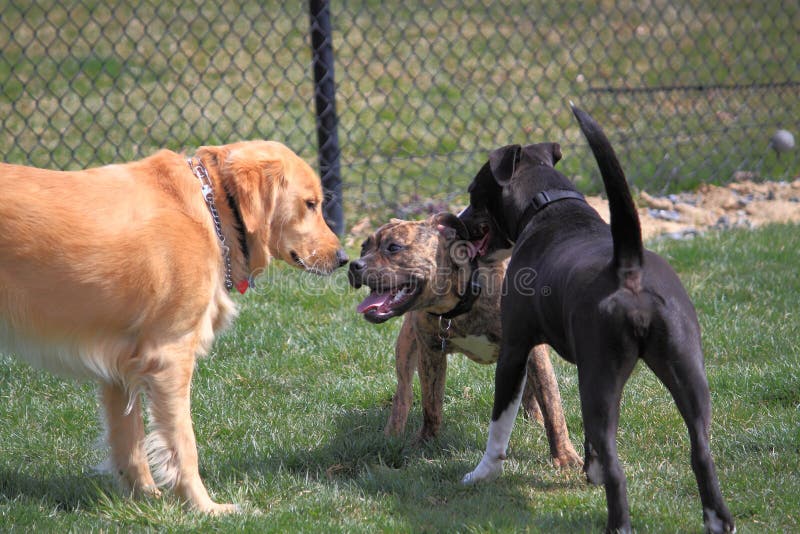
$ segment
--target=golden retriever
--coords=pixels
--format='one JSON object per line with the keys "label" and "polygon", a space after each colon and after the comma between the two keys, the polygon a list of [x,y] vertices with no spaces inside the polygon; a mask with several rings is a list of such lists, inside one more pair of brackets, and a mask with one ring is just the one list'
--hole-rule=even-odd
{"label": "golden retriever", "polygon": [[[327,227],[321,212],[323,196],[320,180],[311,167],[284,145],[269,141],[249,141],[226,145],[201,147],[191,160],[166,149],[140,161],[77,171],[55,171],[0,163],[0,348],[38,367],[58,374],[99,380],[112,468],[129,492],[158,495],[157,483],[171,487],[191,508],[210,513],[233,512],[236,506],[212,502],[199,476],[197,451],[190,413],[190,383],[197,356],[206,355],[216,334],[230,323],[237,313],[228,291],[234,285],[244,293],[250,274],[260,272],[273,256],[311,272],[327,274],[348,261],[334,233]],[[141,393],[146,394],[152,429],[146,438],[142,414]],[[202,190],[204,178],[210,186]]]}

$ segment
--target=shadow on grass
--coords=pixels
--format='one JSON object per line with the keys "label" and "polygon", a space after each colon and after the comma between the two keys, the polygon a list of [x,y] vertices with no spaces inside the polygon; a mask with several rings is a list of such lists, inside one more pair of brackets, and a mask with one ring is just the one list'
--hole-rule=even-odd
{"label": "shadow on grass", "polygon": [[74,512],[80,510],[95,509],[104,500],[106,495],[115,493],[117,490],[111,477],[98,475],[93,473],[77,472],[73,474],[68,474],[49,476],[34,476],[3,466],[0,470],[0,500],[15,501],[21,500],[34,502],[38,506],[52,510],[58,510],[68,512]]}
{"label": "shadow on grass", "polygon": [[[484,451],[455,425],[445,425],[438,439],[420,445],[414,440],[418,421],[410,420],[405,436],[387,438],[383,433],[383,426],[388,416],[388,409],[376,409],[341,411],[331,424],[332,432],[318,447],[277,450],[262,457],[241,457],[238,462],[220,466],[222,471],[247,473],[250,478],[270,478],[281,472],[290,474],[300,480],[312,479],[323,485],[376,499],[392,509],[392,515],[403,518],[413,532],[470,528],[487,529],[582,531],[599,531],[605,523],[605,506],[586,508],[580,501],[585,499],[586,484],[579,468],[559,474],[549,461],[549,451],[519,451],[524,469],[511,471],[496,481],[474,486],[463,486],[460,482],[464,474],[472,470]],[[540,503],[536,496],[546,496],[550,502],[557,501],[560,506],[548,508]],[[529,454],[543,458],[544,468],[529,464]],[[576,513],[575,504],[584,511]]]}

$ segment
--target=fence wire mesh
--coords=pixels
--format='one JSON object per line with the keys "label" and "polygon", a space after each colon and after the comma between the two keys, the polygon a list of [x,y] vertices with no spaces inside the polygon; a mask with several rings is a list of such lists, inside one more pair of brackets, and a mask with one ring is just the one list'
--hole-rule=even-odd
{"label": "fence wire mesh", "polygon": [[[769,140],[778,128],[800,133],[800,4],[795,1],[672,0],[577,2],[538,2],[498,0],[380,2],[353,0],[330,4],[344,210],[351,221],[369,209],[408,217],[466,203],[465,188],[491,149],[504,144],[555,141],[561,143],[565,158],[559,166],[585,190],[600,189],[593,162],[568,109],[569,99],[592,113],[606,129],[636,187],[656,192],[690,188],[701,182],[725,182],[737,177],[786,180],[800,175],[798,149],[783,151]],[[138,158],[165,147],[189,152],[199,146],[252,138],[280,139],[311,162],[316,162],[317,145],[308,4],[297,2],[215,2],[175,0],[32,2],[0,2],[0,154],[5,161],[66,170]]]}

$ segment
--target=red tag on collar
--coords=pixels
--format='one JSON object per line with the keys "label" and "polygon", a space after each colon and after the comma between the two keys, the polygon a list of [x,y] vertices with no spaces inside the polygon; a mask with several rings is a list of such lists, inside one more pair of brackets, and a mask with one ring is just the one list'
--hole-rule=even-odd
{"label": "red tag on collar", "polygon": [[240,293],[241,294],[245,294],[249,286],[249,282],[247,279],[243,279],[245,280],[242,280],[236,284],[236,288]]}

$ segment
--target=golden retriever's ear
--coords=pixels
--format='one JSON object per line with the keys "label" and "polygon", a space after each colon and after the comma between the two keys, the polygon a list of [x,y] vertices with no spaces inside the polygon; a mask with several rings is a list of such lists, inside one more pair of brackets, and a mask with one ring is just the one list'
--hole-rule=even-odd
{"label": "golden retriever's ear", "polygon": [[209,170],[216,169],[218,173],[229,152],[227,148],[223,146],[200,146],[197,151],[197,155]]}
{"label": "golden retriever's ear", "polygon": [[285,180],[284,161],[279,155],[266,155],[262,152],[254,153],[246,148],[229,150],[224,147],[203,147],[198,151],[199,155],[207,153],[217,164],[221,181],[226,191],[235,198],[246,232],[253,234],[268,231],[268,220],[273,210],[274,189]]}
{"label": "golden retriever's ear", "polygon": [[274,189],[285,180],[283,160],[279,158],[259,161],[249,161],[230,157],[224,175],[230,178],[230,184],[235,193],[243,223],[247,232],[254,233],[268,228],[268,220],[273,210]]}

